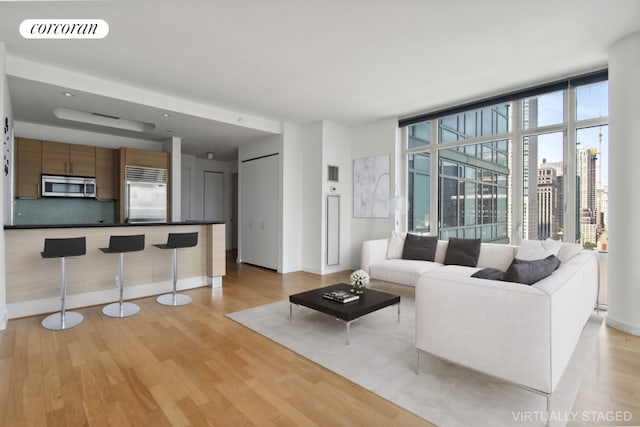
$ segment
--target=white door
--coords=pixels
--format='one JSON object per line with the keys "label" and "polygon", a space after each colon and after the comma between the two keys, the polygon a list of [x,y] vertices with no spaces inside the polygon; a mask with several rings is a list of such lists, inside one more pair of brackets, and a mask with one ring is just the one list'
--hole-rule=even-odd
{"label": "white door", "polygon": [[241,190],[241,260],[245,262],[277,270],[278,260],[278,238],[279,232],[278,219],[279,157],[278,154],[242,162],[240,174]]}
{"label": "white door", "polygon": [[204,221],[224,221],[224,186],[223,173],[219,172],[204,171]]}

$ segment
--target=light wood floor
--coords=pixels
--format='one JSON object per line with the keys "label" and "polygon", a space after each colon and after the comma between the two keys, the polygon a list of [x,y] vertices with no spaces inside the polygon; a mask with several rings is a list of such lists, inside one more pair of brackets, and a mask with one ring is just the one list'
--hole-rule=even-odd
{"label": "light wood floor", "polygon": [[[203,288],[187,291],[194,301],[190,306],[175,308],[158,305],[153,297],[137,300],[142,309],[138,315],[123,319],[103,317],[98,306],[79,310],[86,320],[78,327],[65,331],[47,331],[40,326],[41,316],[9,321],[8,329],[0,332],[0,426],[156,426],[261,425],[294,426],[305,425],[382,426],[427,426],[431,424],[224,317],[227,313],[283,299],[293,293],[347,280],[347,272],[324,277],[303,273],[279,274],[251,266],[235,264],[231,257],[222,290]],[[640,384],[640,339],[603,327],[575,406],[580,411],[632,410],[634,424],[640,424]],[[608,425],[600,421],[590,425]]]}

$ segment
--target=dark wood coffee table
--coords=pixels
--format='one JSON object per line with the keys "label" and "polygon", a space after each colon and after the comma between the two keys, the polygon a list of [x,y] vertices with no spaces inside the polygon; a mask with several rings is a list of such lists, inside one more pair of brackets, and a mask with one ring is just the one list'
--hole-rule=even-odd
{"label": "dark wood coffee table", "polygon": [[350,339],[350,324],[365,315],[389,306],[397,305],[398,321],[400,323],[400,296],[372,289],[367,288],[358,300],[346,303],[338,302],[323,298],[322,295],[326,292],[341,290],[349,292],[352,285],[341,283],[292,295],[289,297],[290,305],[289,320],[292,321],[293,310],[292,308],[294,304],[301,305],[334,317],[338,320],[346,323],[346,344],[349,345]]}

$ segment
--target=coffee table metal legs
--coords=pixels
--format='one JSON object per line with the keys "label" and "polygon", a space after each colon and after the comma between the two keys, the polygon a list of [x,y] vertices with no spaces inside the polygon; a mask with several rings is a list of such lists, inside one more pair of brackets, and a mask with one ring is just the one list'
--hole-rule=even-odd
{"label": "coffee table metal legs", "polygon": [[[345,324],[346,328],[346,345],[350,345],[350,324],[361,318],[357,318],[350,321],[346,321],[338,318],[336,318],[336,320]],[[289,309],[289,321],[292,321],[292,314],[293,306],[294,304],[290,302]],[[397,306],[397,322],[400,323],[400,303],[398,303]]]}

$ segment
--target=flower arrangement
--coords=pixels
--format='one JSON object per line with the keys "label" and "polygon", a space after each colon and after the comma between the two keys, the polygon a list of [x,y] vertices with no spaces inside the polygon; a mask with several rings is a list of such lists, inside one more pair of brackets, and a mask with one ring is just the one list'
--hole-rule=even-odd
{"label": "flower arrangement", "polygon": [[353,287],[352,292],[359,293],[364,292],[364,289],[369,282],[369,277],[367,273],[363,270],[360,269],[353,272],[350,276],[351,283]]}

